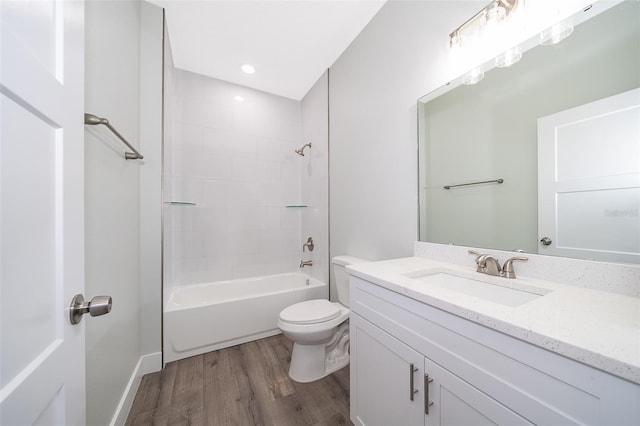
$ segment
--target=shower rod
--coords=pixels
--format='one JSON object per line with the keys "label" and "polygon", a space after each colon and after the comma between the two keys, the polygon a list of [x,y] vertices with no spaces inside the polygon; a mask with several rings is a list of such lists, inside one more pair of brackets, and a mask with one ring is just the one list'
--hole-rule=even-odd
{"label": "shower rod", "polygon": [[125,159],[143,159],[144,157],[112,126],[106,118],[101,118],[89,113],[84,113],[84,125],[94,125],[103,124],[113,132],[132,152],[125,152]]}

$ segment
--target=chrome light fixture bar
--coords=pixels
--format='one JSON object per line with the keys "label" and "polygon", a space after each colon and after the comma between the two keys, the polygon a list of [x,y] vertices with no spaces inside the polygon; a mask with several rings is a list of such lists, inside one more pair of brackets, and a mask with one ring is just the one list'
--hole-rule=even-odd
{"label": "chrome light fixture bar", "polygon": [[499,23],[506,19],[518,6],[519,0],[494,0],[466,21],[452,32],[449,35],[451,48],[460,47],[463,39],[462,34],[466,28],[479,23]]}

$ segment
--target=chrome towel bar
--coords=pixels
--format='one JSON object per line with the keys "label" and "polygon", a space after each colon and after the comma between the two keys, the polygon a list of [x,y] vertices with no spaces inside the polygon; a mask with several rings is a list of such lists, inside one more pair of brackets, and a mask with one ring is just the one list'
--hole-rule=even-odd
{"label": "chrome towel bar", "polygon": [[493,183],[502,184],[505,180],[501,178],[499,179],[491,180],[474,182],[462,184],[444,186],[443,188],[448,190],[455,187],[459,187],[472,185],[476,185],[489,183]]}
{"label": "chrome towel bar", "polygon": [[89,113],[84,113],[84,125],[94,125],[103,124],[113,132],[132,152],[125,152],[125,159],[143,159],[144,157],[112,126],[106,118],[101,118]]}

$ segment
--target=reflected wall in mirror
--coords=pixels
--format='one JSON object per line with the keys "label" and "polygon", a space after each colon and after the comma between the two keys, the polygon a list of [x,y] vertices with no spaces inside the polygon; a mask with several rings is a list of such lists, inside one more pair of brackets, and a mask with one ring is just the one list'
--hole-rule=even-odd
{"label": "reflected wall in mirror", "polygon": [[[576,27],[571,37],[554,46],[538,46],[526,52],[520,62],[508,68],[492,69],[477,85],[442,88],[418,101],[419,157],[420,241],[546,254],[638,264],[640,244],[640,108],[631,109],[626,144],[614,143],[607,132],[586,144],[572,143],[572,153],[563,157],[574,165],[588,155],[597,155],[587,161],[592,165],[603,159],[609,160],[607,178],[626,177],[625,194],[616,201],[606,197],[605,204],[596,205],[598,197],[575,197],[570,208],[582,222],[567,217],[554,223],[554,235],[543,235],[539,229],[538,169],[558,174],[557,164],[538,165],[538,119],[611,97],[640,87],[640,1],[625,1],[590,18]],[[448,185],[455,185],[503,178],[503,184],[491,183],[443,189]],[[579,240],[584,247],[571,247],[570,251],[554,250]],[[613,235],[613,240],[599,246],[598,236]],[[553,242],[548,246],[539,241],[546,236]],[[575,233],[595,236],[591,238],[576,238]],[[590,211],[591,216],[579,214],[581,210]],[[587,194],[583,188],[574,194]],[[616,158],[629,160],[616,163]]]}

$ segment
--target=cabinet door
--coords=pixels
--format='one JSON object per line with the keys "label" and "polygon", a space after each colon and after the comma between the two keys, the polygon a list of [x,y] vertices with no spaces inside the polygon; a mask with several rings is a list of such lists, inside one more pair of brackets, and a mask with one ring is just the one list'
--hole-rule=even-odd
{"label": "cabinet door", "polygon": [[423,368],[424,357],[420,354],[356,314],[352,314],[350,321],[351,361],[351,420],[357,425],[371,426],[375,425],[386,426],[393,425],[411,426],[424,424]]}
{"label": "cabinet door", "polygon": [[493,425],[532,425],[528,421],[452,373],[425,357],[424,369],[426,378],[431,379],[425,386],[426,397],[430,402],[425,412],[425,425],[429,426],[442,425],[461,426],[472,425],[476,426]]}

